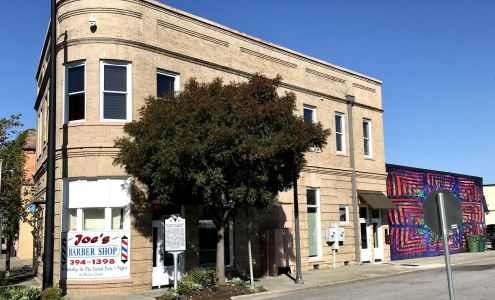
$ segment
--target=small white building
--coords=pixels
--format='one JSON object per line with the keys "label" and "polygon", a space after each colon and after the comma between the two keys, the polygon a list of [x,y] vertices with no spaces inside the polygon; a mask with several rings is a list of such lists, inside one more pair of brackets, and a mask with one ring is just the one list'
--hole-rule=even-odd
{"label": "small white building", "polygon": [[495,184],[488,184],[483,186],[483,189],[486,202],[488,208],[487,213],[485,216],[485,220],[487,225],[491,224],[495,224]]}

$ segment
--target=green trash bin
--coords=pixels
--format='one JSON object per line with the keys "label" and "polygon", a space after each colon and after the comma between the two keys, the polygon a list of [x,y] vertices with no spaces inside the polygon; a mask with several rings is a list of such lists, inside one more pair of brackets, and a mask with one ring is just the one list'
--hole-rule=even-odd
{"label": "green trash bin", "polygon": [[468,251],[471,252],[479,252],[480,246],[480,236],[478,235],[466,235],[466,238],[468,246]]}
{"label": "green trash bin", "polygon": [[484,252],[486,248],[486,237],[482,235],[478,236],[480,237],[479,248],[480,252]]}

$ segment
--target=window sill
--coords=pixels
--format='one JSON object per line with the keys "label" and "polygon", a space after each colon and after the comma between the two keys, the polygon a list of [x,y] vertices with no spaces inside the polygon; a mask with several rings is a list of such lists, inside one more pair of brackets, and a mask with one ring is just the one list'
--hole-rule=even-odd
{"label": "window sill", "polygon": [[336,152],[337,157],[338,156],[345,157],[349,157],[349,156],[347,153],[343,152]]}
{"label": "window sill", "polygon": [[364,156],[365,161],[366,160],[369,160],[374,161],[374,158],[371,156]]}
{"label": "window sill", "polygon": [[308,262],[312,262],[310,263],[317,262],[324,262],[324,260],[322,256],[323,255],[321,255],[314,257],[310,257],[308,258]]}

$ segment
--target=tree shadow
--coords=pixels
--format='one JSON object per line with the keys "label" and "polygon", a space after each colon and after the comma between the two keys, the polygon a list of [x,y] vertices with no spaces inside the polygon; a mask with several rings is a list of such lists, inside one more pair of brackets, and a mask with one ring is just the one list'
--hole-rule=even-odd
{"label": "tree shadow", "polygon": [[132,219],[133,221],[132,227],[138,231],[141,235],[151,240],[152,238],[152,204],[149,200],[146,192],[143,186],[142,186],[134,180],[131,180],[129,188],[131,197],[131,209],[133,217]]}
{"label": "tree shadow", "polygon": [[36,275],[35,274],[33,269],[32,266],[26,265],[18,267],[11,268],[7,282],[10,286],[11,285],[19,284],[29,280],[34,279]]}

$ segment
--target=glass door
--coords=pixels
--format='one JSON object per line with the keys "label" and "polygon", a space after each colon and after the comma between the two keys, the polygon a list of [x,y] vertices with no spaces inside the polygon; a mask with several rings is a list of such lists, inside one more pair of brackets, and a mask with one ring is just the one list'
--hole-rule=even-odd
{"label": "glass door", "polygon": [[379,261],[383,260],[384,253],[383,242],[382,223],[381,218],[381,214],[380,210],[376,209],[372,209],[372,229],[374,249],[373,251],[374,261]]}
{"label": "glass door", "polygon": [[371,246],[370,239],[371,241],[370,232],[368,217],[368,208],[363,206],[364,207],[359,207],[360,226],[361,246],[361,262],[369,262],[371,259],[371,249],[370,244]]}

